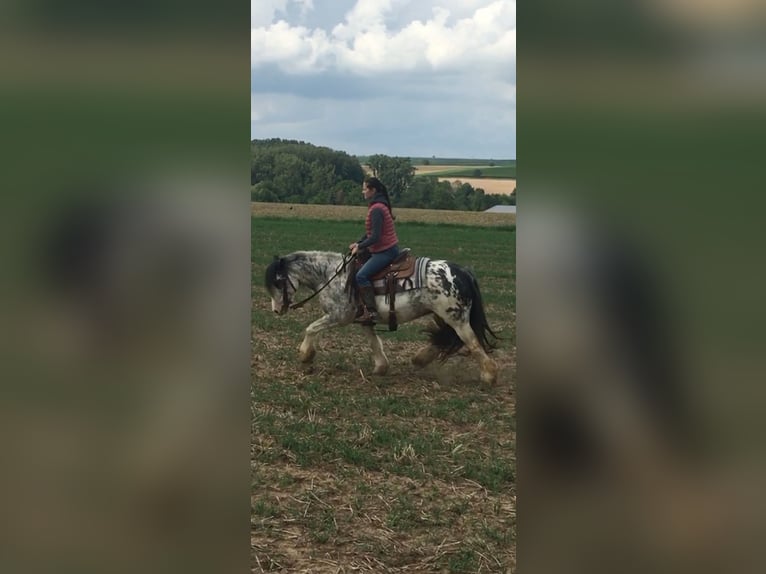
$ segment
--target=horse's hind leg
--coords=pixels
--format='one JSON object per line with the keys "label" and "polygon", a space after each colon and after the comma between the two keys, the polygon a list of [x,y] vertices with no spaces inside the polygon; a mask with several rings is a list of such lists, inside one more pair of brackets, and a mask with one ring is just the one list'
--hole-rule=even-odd
{"label": "horse's hind leg", "polygon": [[484,384],[495,385],[497,378],[497,366],[494,360],[489,357],[481,345],[473,330],[468,322],[452,323],[451,325],[457,334],[471,353],[479,360],[481,372],[481,379]]}
{"label": "horse's hind leg", "polygon": [[429,344],[420,350],[411,360],[412,364],[417,367],[422,368],[429,364],[438,357],[440,350],[432,344]]}
{"label": "horse's hind leg", "polygon": [[[423,368],[429,364],[438,357],[441,352],[438,346],[437,346],[432,343],[430,343],[422,348],[411,360],[413,365],[418,368]],[[434,325],[431,329],[431,333],[444,328],[446,324],[439,316],[435,315],[433,317]]]}
{"label": "horse's hind leg", "polygon": [[377,375],[382,375],[386,373],[389,365],[388,360],[383,350],[381,340],[375,332],[374,327],[370,326],[364,326],[363,331],[367,337],[373,352],[373,358],[375,365],[373,373]]}

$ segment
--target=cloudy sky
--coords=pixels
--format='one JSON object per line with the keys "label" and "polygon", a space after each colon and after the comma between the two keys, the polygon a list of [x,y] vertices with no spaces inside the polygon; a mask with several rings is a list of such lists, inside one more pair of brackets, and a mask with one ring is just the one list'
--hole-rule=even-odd
{"label": "cloudy sky", "polygon": [[297,139],[358,155],[380,153],[389,155],[516,159],[516,0],[251,0],[251,137]]}

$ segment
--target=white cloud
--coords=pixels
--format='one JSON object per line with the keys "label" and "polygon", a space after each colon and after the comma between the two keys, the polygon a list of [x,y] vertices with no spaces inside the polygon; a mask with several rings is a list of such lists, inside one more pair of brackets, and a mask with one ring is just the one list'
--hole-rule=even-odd
{"label": "white cloud", "polygon": [[354,100],[341,102],[330,98],[313,98],[281,94],[259,94],[252,107],[263,111],[265,118],[255,113],[251,122],[251,137],[259,139],[275,137],[302,140],[355,154],[383,153],[388,155],[494,158],[515,158],[515,114],[510,106],[495,108],[493,115],[488,117],[485,109],[461,100],[445,100],[437,106],[402,105],[396,98],[374,98],[366,101]]}
{"label": "white cloud", "polygon": [[284,70],[291,73],[313,72],[314,73],[324,71],[331,55],[331,47],[325,31],[321,29],[310,30],[299,26],[290,26],[285,20],[281,20],[267,28],[256,28],[251,30],[251,66],[255,68],[265,64],[275,64]]}
{"label": "white cloud", "polygon": [[[469,68],[494,70],[514,64],[516,52],[516,5],[514,0],[497,0],[490,2],[475,2],[472,14],[451,21],[452,10],[443,6],[435,6],[430,17],[424,21],[416,20],[398,30],[390,30],[386,25],[386,17],[394,6],[394,0],[361,0],[345,15],[345,21],[335,26],[329,34],[320,28],[310,29],[289,24],[284,19],[251,29],[251,65],[255,68],[265,64],[274,64],[289,73],[315,73],[333,69],[363,75],[412,70],[427,71],[449,71]],[[270,0],[273,6],[280,0]]]}
{"label": "white cloud", "polygon": [[281,94],[251,94],[251,124],[288,125],[301,125],[321,118],[323,113],[322,106],[308,105],[306,99],[297,96]]}
{"label": "white cloud", "polygon": [[260,16],[251,18],[251,64],[253,92],[251,102],[251,136],[255,138],[280,137],[298,139],[354,153],[498,158],[515,157],[516,59],[516,1],[510,0],[252,0],[258,3]]}
{"label": "white cloud", "polygon": [[310,12],[314,10],[313,0],[289,0],[289,3],[297,6],[298,16],[300,19],[304,19]]}
{"label": "white cloud", "polygon": [[288,5],[292,4],[297,5],[300,17],[305,17],[308,13],[314,9],[313,0],[250,0],[251,14],[251,29],[270,26],[276,18],[278,14],[287,15]]}
{"label": "white cloud", "polygon": [[284,12],[286,8],[288,0],[251,0],[250,4],[251,8],[251,29],[270,25],[272,22],[277,12]]}

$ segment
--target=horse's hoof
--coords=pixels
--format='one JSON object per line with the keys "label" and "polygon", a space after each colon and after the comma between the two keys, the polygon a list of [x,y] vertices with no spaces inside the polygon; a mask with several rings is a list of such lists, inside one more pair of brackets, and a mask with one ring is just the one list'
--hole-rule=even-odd
{"label": "horse's hoof", "polygon": [[493,387],[497,384],[497,373],[482,373],[481,378],[482,383],[488,386]]}
{"label": "horse's hoof", "polygon": [[316,350],[313,348],[306,352],[300,352],[299,354],[299,358],[302,363],[310,363],[314,358],[316,354]]}
{"label": "horse's hoof", "polygon": [[373,373],[375,375],[384,375],[387,373],[388,369],[388,365],[379,365],[374,368]]}

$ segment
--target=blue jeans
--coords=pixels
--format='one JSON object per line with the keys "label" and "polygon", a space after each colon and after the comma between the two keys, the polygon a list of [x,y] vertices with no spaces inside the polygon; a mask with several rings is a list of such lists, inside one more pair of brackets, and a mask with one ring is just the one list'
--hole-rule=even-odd
{"label": "blue jeans", "polygon": [[372,253],[370,258],[356,274],[356,278],[357,284],[361,287],[371,286],[371,282],[370,277],[391,263],[399,254],[399,249],[397,244],[385,250],[377,253]]}

